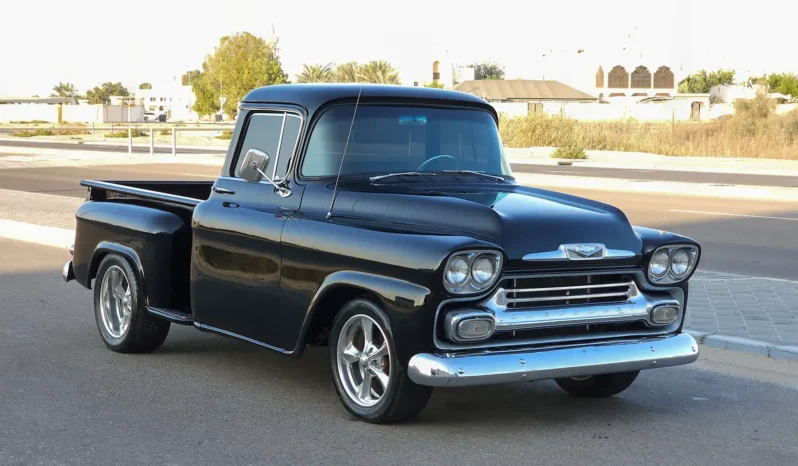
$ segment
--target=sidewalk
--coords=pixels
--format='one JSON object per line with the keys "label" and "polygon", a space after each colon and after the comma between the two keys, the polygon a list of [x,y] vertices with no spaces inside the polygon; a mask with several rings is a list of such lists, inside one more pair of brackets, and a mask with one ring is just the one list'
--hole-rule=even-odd
{"label": "sidewalk", "polygon": [[[589,159],[574,161],[574,165],[588,167],[630,169],[730,173],[756,174],[765,175],[790,175],[795,176],[798,172],[798,161],[793,160],[744,158],[668,156],[637,152],[586,150]],[[541,165],[557,165],[557,160],[551,158],[551,153],[556,149],[552,147],[534,147],[530,148],[505,148],[505,153],[511,163],[525,163]]]}
{"label": "sidewalk", "polygon": [[[691,280],[687,318],[684,326],[704,344],[782,359],[798,361],[798,282],[778,279],[745,276],[699,270]],[[0,237],[64,248],[68,248],[74,239],[75,211],[84,200],[75,198],[0,189]]]}

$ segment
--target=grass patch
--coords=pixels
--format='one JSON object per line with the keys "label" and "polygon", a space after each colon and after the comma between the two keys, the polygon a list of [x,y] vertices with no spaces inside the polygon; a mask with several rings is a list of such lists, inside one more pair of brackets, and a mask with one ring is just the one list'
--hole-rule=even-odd
{"label": "grass patch", "polygon": [[588,157],[584,150],[580,147],[574,146],[564,146],[562,147],[558,147],[551,155],[552,158],[560,159],[583,160],[587,159]]}
{"label": "grass patch", "polygon": [[28,121],[10,121],[10,124],[49,124],[50,122],[43,120],[32,120]]}
{"label": "grass patch", "polygon": [[233,131],[231,130],[223,130],[219,136],[216,136],[217,139],[226,140],[231,140],[232,138]]}
{"label": "grass patch", "polygon": [[723,119],[704,122],[650,123],[631,120],[622,120],[607,122],[590,122],[550,116],[534,113],[523,117],[509,118],[505,115],[500,116],[500,131],[504,144],[508,147],[556,147],[563,148],[576,147],[585,149],[641,152],[677,156],[749,157],[798,160],[798,110],[785,115],[775,115],[775,106],[771,100],[761,95],[753,99],[735,101],[735,114]]}
{"label": "grass patch", "polygon": [[69,136],[84,135],[90,134],[90,131],[75,130],[71,130],[57,131],[46,129],[37,129],[35,130],[20,130],[12,132],[11,135],[13,137],[25,137],[48,136],[52,136],[65,135]]}
{"label": "grass patch", "polygon": [[163,129],[159,130],[159,135],[164,136],[168,136],[172,134],[172,130],[168,129]]}

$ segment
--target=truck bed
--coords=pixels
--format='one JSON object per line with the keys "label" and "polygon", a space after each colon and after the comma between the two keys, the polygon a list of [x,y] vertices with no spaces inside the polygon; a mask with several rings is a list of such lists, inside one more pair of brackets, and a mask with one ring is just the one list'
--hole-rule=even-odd
{"label": "truck bed", "polygon": [[210,196],[213,181],[106,181],[82,180],[81,185],[89,188],[88,200],[97,201],[103,201],[115,199],[138,199],[170,203],[192,208]]}

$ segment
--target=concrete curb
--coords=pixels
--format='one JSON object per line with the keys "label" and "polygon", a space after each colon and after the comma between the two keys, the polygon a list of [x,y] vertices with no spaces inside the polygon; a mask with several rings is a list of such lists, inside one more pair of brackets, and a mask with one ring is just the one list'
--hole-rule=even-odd
{"label": "concrete curb", "polygon": [[694,337],[699,344],[705,346],[719,349],[737,351],[754,355],[767,357],[776,360],[782,360],[798,362],[798,346],[788,345],[780,345],[743,338],[723,335],[717,333],[692,330],[685,330],[686,333]]}

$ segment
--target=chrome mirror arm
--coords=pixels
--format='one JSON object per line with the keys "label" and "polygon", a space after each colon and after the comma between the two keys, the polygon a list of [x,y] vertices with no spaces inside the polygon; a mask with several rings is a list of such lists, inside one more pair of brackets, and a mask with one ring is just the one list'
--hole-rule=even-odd
{"label": "chrome mirror arm", "polygon": [[253,163],[251,167],[255,170],[267,181],[273,186],[280,196],[284,198],[289,196],[293,193],[291,190],[279,185],[273,181],[262,171],[260,167]]}

